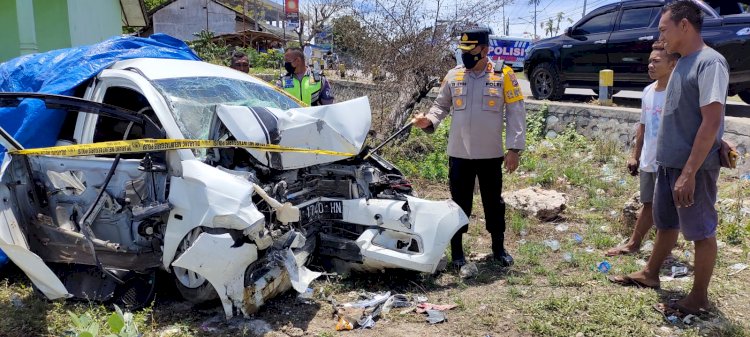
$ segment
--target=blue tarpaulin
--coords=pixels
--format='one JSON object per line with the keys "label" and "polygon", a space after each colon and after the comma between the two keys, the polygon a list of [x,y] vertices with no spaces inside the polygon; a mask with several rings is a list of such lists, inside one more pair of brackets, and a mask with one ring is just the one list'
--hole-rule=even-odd
{"label": "blue tarpaulin", "polygon": [[[115,37],[97,44],[22,56],[0,64],[0,92],[29,92],[68,95],[73,94],[75,88],[117,61],[136,58],[159,58],[199,60],[198,56],[182,41],[164,34],[155,34],[148,38],[132,37]],[[54,145],[65,116],[58,112],[46,110],[40,100],[26,100],[17,108],[0,108],[0,125],[22,145],[27,148],[45,147]],[[0,152],[6,150],[0,147]]]}
{"label": "blue tarpaulin", "polygon": [[[0,64],[0,92],[28,92],[67,95],[72,95],[76,87],[80,85],[117,61],[136,58],[159,58],[199,60],[198,56],[182,41],[163,34],[155,34],[148,38],[132,37],[114,37],[98,44],[51,51],[43,53],[25,55]],[[33,148],[51,146],[55,144],[65,116],[58,111],[47,110],[40,100],[26,100],[16,108],[0,108],[0,126],[14,137],[24,148]],[[0,250],[0,267],[7,262],[7,257]],[[0,160],[3,156],[4,148],[0,145]]]}

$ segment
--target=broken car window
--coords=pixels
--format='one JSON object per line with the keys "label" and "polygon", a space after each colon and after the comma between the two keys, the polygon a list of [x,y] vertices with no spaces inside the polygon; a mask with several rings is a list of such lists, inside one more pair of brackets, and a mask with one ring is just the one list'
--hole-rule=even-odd
{"label": "broken car window", "polygon": [[218,77],[186,77],[155,80],[154,84],[165,94],[170,105],[178,126],[185,137],[189,139],[207,139],[215,105],[220,104],[245,106],[250,107],[265,107],[278,108],[284,110],[299,107],[298,103],[270,87],[255,83],[235,79]]}

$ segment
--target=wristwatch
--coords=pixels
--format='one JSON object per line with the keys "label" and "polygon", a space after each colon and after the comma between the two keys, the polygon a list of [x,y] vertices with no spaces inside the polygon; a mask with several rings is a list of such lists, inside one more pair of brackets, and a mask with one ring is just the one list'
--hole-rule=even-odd
{"label": "wristwatch", "polygon": [[516,153],[517,155],[521,150],[519,149],[508,149],[508,151],[512,151]]}

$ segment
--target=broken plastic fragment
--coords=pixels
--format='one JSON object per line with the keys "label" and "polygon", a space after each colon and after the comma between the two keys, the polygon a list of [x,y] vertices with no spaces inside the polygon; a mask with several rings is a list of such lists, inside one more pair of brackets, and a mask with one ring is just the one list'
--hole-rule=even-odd
{"label": "broken plastic fragment", "polygon": [[687,275],[688,273],[688,268],[684,266],[672,266],[671,270],[672,274],[671,277],[674,278],[682,277]]}
{"label": "broken plastic fragment", "polygon": [[353,324],[350,322],[344,317],[340,317],[335,327],[336,331],[351,330],[354,328]]}
{"label": "broken plastic fragment", "polygon": [[437,310],[427,310],[426,312],[428,316],[427,315],[427,320],[430,324],[434,324],[441,323],[446,321],[446,317],[444,312]]}
{"label": "broken plastic fragment", "polygon": [[459,276],[464,279],[475,277],[479,272],[478,268],[476,264],[472,262],[470,262],[460,267]]}

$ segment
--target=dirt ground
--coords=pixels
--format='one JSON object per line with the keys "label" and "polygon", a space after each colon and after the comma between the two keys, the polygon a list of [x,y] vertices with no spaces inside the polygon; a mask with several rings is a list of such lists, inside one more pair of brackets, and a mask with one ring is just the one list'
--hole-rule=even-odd
{"label": "dirt ground", "polygon": [[[394,271],[377,274],[355,274],[345,278],[334,276],[322,277],[311,284],[315,295],[309,300],[299,299],[296,293],[290,292],[273,299],[251,318],[241,317],[226,321],[219,305],[215,304],[195,308],[180,298],[168,277],[161,277],[157,297],[152,307],[136,312],[139,328],[146,336],[343,336],[404,336],[678,336],[748,336],[750,327],[750,268],[737,272],[731,268],[738,263],[750,264],[747,242],[720,243],[720,252],[710,290],[713,309],[692,325],[669,323],[652,308],[652,304],[680,298],[690,290],[692,273],[683,278],[663,279],[661,291],[621,287],[610,284],[596,266],[604,260],[611,264],[610,274],[628,273],[639,269],[648,257],[648,253],[605,259],[604,252],[624,239],[631,229],[624,226],[620,213],[623,204],[637,188],[637,179],[623,175],[603,181],[596,164],[580,175],[571,169],[580,166],[581,160],[536,156],[547,161],[553,173],[561,173],[548,187],[565,192],[570,202],[562,217],[552,222],[541,222],[509,209],[507,216],[506,243],[517,264],[507,270],[482,258],[490,252],[490,243],[478,197],[465,242],[466,251],[478,266],[479,275],[464,281],[452,269],[435,275],[428,275]],[[0,270],[0,336],[62,336],[71,326],[67,311],[77,313],[90,312],[104,321],[112,309],[101,304],[84,302],[48,302],[35,295],[28,281],[17,268],[7,267]],[[429,303],[457,305],[446,312],[447,322],[428,325],[425,315],[397,308],[377,319],[373,329],[336,331],[331,299],[341,303],[356,301],[361,292],[386,292],[409,296],[425,296]],[[526,161],[517,175],[507,178],[505,190],[516,190],[546,176],[538,165],[531,171],[532,163]],[[445,199],[450,196],[444,183],[416,182],[419,196],[430,199]],[[691,270],[693,249],[691,243],[680,241],[674,252],[675,263],[687,265]],[[722,175],[722,195],[747,194],[736,177]],[[543,244],[543,240],[558,240],[561,249],[554,251]],[[671,265],[664,265],[662,277],[670,275]],[[575,232],[584,238],[579,245],[572,237]]]}

